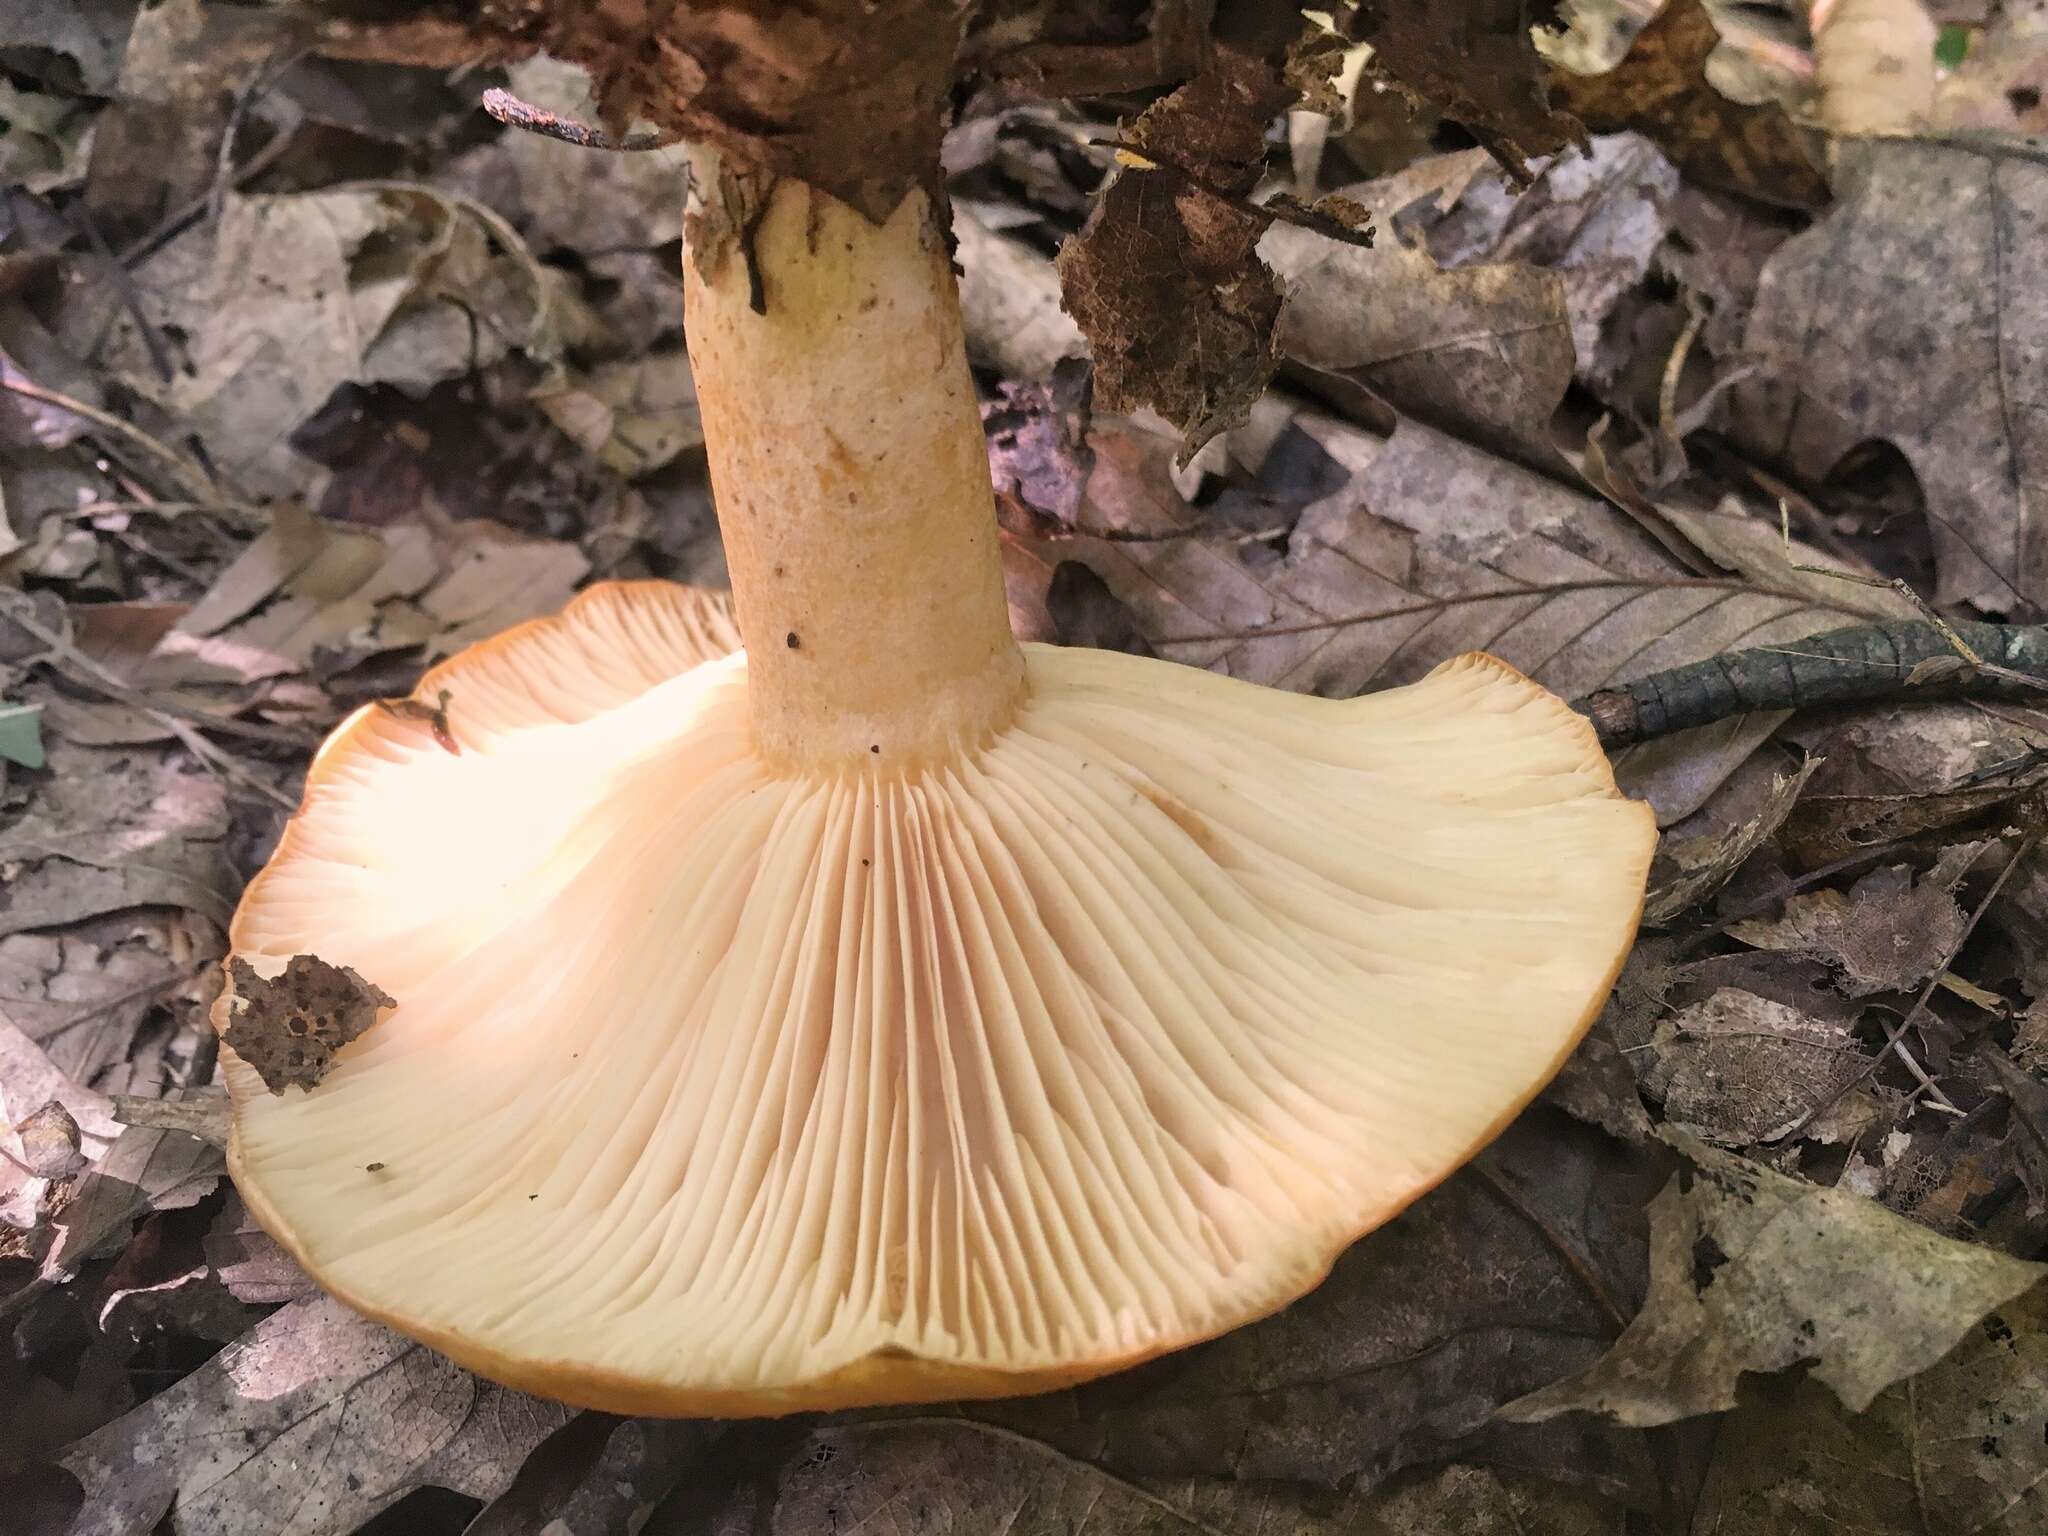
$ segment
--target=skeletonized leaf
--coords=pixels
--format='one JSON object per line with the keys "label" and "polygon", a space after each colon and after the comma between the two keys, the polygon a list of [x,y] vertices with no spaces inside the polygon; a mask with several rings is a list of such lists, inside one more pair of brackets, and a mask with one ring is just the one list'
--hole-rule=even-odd
{"label": "skeletonized leaf", "polygon": [[1868,1105],[1845,1093],[1871,1065],[1847,1021],[1817,1017],[1784,1003],[1733,988],[1724,989],[1660,1022],[1650,1043],[1643,1087],[1663,1104],[1667,1124],[1721,1145],[1739,1147],[1771,1141],[1790,1133],[1816,1105],[1831,1104],[1831,1111],[1804,1128],[1809,1138],[1826,1141],[1847,1139],[1843,1132],[1872,1118]]}
{"label": "skeletonized leaf", "polygon": [[1777,916],[1746,919],[1729,928],[1730,935],[1764,950],[1805,954],[1824,960],[1840,971],[1844,990],[1855,996],[1914,989],[1950,957],[1966,930],[1966,920],[1953,895],[1954,888],[1987,845],[1975,841],[1945,849],[1933,869],[1916,879],[1906,865],[1883,866],[1862,877],[1847,893],[1831,889],[1799,892],[1787,899]]}

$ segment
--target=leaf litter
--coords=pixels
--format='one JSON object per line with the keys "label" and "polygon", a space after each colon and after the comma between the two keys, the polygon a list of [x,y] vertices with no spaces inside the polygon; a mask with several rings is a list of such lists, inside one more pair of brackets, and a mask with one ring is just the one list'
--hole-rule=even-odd
{"label": "leaf litter", "polygon": [[[1617,768],[1666,826],[1643,934],[1606,1013],[1553,1086],[1480,1160],[1340,1260],[1327,1284],[1273,1319],[1118,1377],[1037,1399],[730,1425],[579,1415],[486,1383],[325,1299],[226,1183],[214,1013],[228,914],[280,831],[318,736],[359,705],[404,698],[434,659],[559,605],[595,575],[715,578],[720,569],[676,289],[678,154],[603,155],[499,127],[474,109],[486,79],[389,63],[368,21],[335,53],[242,6],[31,3],[0,41],[10,188],[0,219],[0,1309],[12,1334],[0,1394],[23,1436],[0,1451],[0,1491],[34,1531],[258,1532],[751,1530],[1384,1532],[2032,1529],[2042,1476],[2048,1163],[2048,875],[2035,848],[2048,722],[2026,698],[1758,711],[1627,750]],[[1055,106],[969,99],[948,151],[1015,621],[1031,637],[1124,649],[1330,697],[1403,682],[1460,650],[1488,648],[1569,697],[1852,624],[2037,617],[2041,308],[2026,280],[2038,151],[1957,131],[2022,126],[2038,39],[2005,5],[1902,137],[1829,143],[1816,127],[1851,34],[1720,6],[1587,3],[1562,42],[1461,4],[1348,10],[1298,59],[1241,51],[1208,80]],[[231,1025],[227,1042],[289,1087],[375,1024],[376,977],[306,988],[311,956]],[[513,93],[578,116],[604,115],[582,72],[539,57],[509,64]],[[1153,310],[1127,259],[1149,248],[1194,287]],[[1372,244],[1316,232],[1331,209],[1372,218]],[[1323,118],[1273,116],[1314,81]]]}

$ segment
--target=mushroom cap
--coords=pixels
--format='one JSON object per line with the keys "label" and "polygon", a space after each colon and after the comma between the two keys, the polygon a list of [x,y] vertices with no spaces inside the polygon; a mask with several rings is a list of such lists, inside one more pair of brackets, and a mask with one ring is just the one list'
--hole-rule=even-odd
{"label": "mushroom cap", "polygon": [[1499,1131],[1557,1070],[1601,1005],[1634,934],[1656,833],[1647,808],[1622,798],[1586,721],[1508,666],[1476,654],[1444,664],[1416,684],[1342,702],[1279,693],[1170,663],[1092,651],[1026,646],[1027,691],[1012,724],[944,763],[898,767],[884,753],[825,778],[779,771],[752,750],[744,654],[703,660],[729,638],[687,588],[645,583],[595,587],[562,613],[465,652],[421,683],[422,700],[446,688],[454,755],[417,718],[372,707],[346,721],[317,758],[302,808],[236,914],[232,949],[266,976],[302,952],[354,969],[397,1000],[314,1087],[272,1095],[233,1051],[222,1051],[235,1114],[230,1169],[256,1216],[338,1297],[500,1382],[622,1413],[751,1414],[1045,1390],[1128,1366],[1267,1314],[1316,1285],[1342,1249],[1438,1183]]}

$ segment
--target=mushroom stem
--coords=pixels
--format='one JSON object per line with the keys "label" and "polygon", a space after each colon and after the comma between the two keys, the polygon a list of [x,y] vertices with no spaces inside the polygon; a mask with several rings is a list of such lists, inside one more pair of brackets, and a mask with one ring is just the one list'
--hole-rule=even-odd
{"label": "mushroom stem", "polygon": [[1022,657],[1009,631],[989,473],[948,250],[929,197],[914,190],[882,226],[803,181],[752,182],[702,150],[693,153],[693,196],[684,269],[687,335],[740,630],[746,642],[753,731],[761,755],[788,768],[911,767],[943,757],[1009,722],[1023,688]]}

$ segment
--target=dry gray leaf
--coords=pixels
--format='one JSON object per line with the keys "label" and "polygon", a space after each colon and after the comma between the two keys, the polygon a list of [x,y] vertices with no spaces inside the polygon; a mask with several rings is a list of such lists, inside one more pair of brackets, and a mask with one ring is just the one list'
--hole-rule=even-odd
{"label": "dry gray leaf", "polygon": [[319,1288],[290,1254],[256,1222],[239,1196],[232,1191],[203,1238],[202,1249],[207,1263],[237,1301],[254,1305],[276,1305],[315,1296]]}
{"label": "dry gray leaf", "polygon": [[713,1421],[642,1419],[618,1420],[608,1415],[583,1414],[529,1456],[516,1482],[464,1527],[463,1536],[604,1536],[639,1530],[657,1506],[680,1487],[682,1500],[695,1511],[704,1507],[705,1484],[734,1459],[732,1427]]}
{"label": "dry gray leaf", "polygon": [[1833,1104],[1833,1111],[1805,1129],[1810,1140],[1844,1140],[1843,1110],[1868,1120],[1869,1110],[1841,1094],[1868,1071],[1870,1061],[1846,1021],[1818,1018],[1782,1003],[1733,988],[1720,988],[1707,999],[1660,1021],[1651,1040],[1643,1080],[1645,1090],[1663,1103],[1667,1125],[1722,1145],[1739,1147],[1772,1141],[1788,1133],[1818,1104]]}
{"label": "dry gray leaf", "polygon": [[2048,437],[2041,380],[2048,347],[2048,287],[2034,280],[2023,255],[2048,245],[2048,165],[2029,147],[1873,138],[1840,145],[1839,206],[1815,228],[1788,241],[1769,262],[1749,327],[1746,349],[1764,363],[1764,374],[1738,391],[1738,431],[1752,450],[1789,463],[1808,480],[1821,481],[1853,447],[1873,439],[1891,442],[1907,457],[1924,489],[1939,574],[1936,599],[2008,614],[2048,604]]}
{"label": "dry gray leaf", "polygon": [[[22,932],[0,938],[0,1013],[48,1050],[55,1068],[75,1081],[90,1082],[128,1057],[137,1030],[157,1005],[193,995],[194,972],[218,954],[219,939],[211,918],[184,918],[168,913],[123,913],[53,933]],[[198,929],[204,934],[188,964],[173,958]],[[65,1100],[89,1130],[95,1127],[75,1101]],[[107,1113],[106,1101],[93,1094],[99,1114]],[[32,888],[40,883],[24,873],[23,882]]]}
{"label": "dry gray leaf", "polygon": [[86,1504],[71,1528],[72,1536],[121,1536],[151,1528],[175,1505],[180,1536],[236,1536],[245,1532],[289,1532],[291,1536],[343,1536],[418,1486],[446,1487],[474,1499],[491,1499],[507,1486],[528,1452],[568,1419],[571,1410],[481,1381],[438,1355],[352,1313],[335,1300],[300,1300],[274,1314],[184,1380],[70,1448],[61,1461],[85,1486]]}
{"label": "dry gray leaf", "polygon": [[1983,1318],[1937,1365],[1879,1395],[1866,1411],[1851,1414],[1814,1382],[1761,1382],[1720,1429],[1693,1532],[1769,1532],[1773,1536],[1921,1536],[1929,1532],[1969,1533],[1973,1536],[2035,1536],[2048,1520],[2048,1291],[2038,1288]]}
{"label": "dry gray leaf", "polygon": [[[1563,282],[1556,274],[1523,264],[1480,265],[1444,272],[1426,251],[1404,244],[1394,231],[1383,232],[1370,249],[1338,244],[1308,230],[1282,224],[1269,231],[1260,250],[1287,287],[1276,339],[1282,354],[1308,368],[1363,386],[1414,418],[1481,445],[1535,463],[1552,458],[1548,424],[1572,377],[1574,357]],[[1369,206],[1381,206],[1373,184],[1345,193]]]}
{"label": "dry gray leaf", "polygon": [[2048,1266],[2026,1263],[1989,1248],[1944,1238],[1866,1199],[1792,1179],[1678,1133],[1669,1134],[1688,1163],[1651,1205],[1651,1282],[1643,1308],[1611,1351],[1589,1372],[1532,1394],[1502,1410],[1513,1421],[1536,1422],[1574,1411],[1604,1414],[1622,1423],[1644,1427],[1733,1407],[1743,1373],[1782,1371],[1802,1362],[1853,1411],[1862,1412],[1882,1390],[1936,1363],[1986,1315],[2034,1286]]}
{"label": "dry gray leaf", "polygon": [[1653,926],[1666,925],[1719,890],[1753,852],[1785,822],[1806,783],[1821,764],[1819,758],[1808,757],[1794,774],[1775,776],[1770,791],[1755,813],[1723,832],[1663,843],[1653,867],[1643,920]]}
{"label": "dry gray leaf", "polygon": [[[81,1148],[94,1158],[120,1133],[105,1097],[76,1083],[9,1017],[7,1000],[0,998],[0,1128],[10,1125],[44,1105],[56,1103],[82,1134]],[[34,1225],[44,1184],[6,1160],[0,1158],[0,1220],[21,1230]],[[27,1150],[20,1138],[0,1129],[0,1148],[22,1156]]]}
{"label": "dry gray leaf", "polygon": [[[148,747],[97,752],[54,739],[47,743],[52,773],[29,812],[0,832],[0,865],[19,865],[0,892],[0,936],[57,928],[105,913],[144,906],[172,906],[196,912],[224,926],[231,913],[236,878],[227,865],[222,843],[228,824],[223,782],[183,756]],[[7,991],[13,966],[0,964],[0,997]]]}
{"label": "dry gray leaf", "polygon": [[1004,378],[1021,381],[1042,381],[1063,358],[1085,356],[1088,348],[1077,327],[1061,306],[1059,279],[1051,260],[1020,241],[1004,237],[982,222],[971,203],[955,199],[953,223],[963,316],[970,354]]}
{"label": "dry gray leaf", "polygon": [[1942,852],[1934,868],[1916,880],[1908,865],[1891,865],[1872,870],[1845,892],[1828,889],[1800,892],[1787,899],[1776,917],[1747,919],[1730,926],[1729,935],[1763,950],[1807,954],[1839,968],[1844,988],[1853,996],[1912,990],[1948,960],[1962,936],[1967,921],[1951,892],[1987,844],[1958,844]]}
{"label": "dry gray leaf", "polygon": [[574,374],[533,394],[532,400],[556,426],[609,469],[631,481],[669,464],[686,451],[703,446],[704,436],[688,359],[683,351],[653,352],[631,361],[599,365],[586,374]]}
{"label": "dry gray leaf", "polygon": [[60,339],[105,360],[107,371],[194,430],[227,481],[254,496],[277,497],[306,493],[318,467],[292,449],[289,439],[342,384],[387,381],[420,388],[498,360],[514,350],[550,362],[583,322],[575,306],[561,301],[563,280],[536,262],[507,223],[488,208],[425,185],[368,181],[312,192],[224,197],[218,224],[204,220],[135,268],[136,308],[177,347],[174,378],[166,384],[134,316],[116,292],[87,292],[62,310]]}
{"label": "dry gray leaf", "polygon": [[0,56],[16,68],[34,64],[54,83],[82,94],[105,97],[113,94],[137,9],[129,0],[11,0],[6,37],[0,40]]}
{"label": "dry gray leaf", "polygon": [[154,1211],[183,1209],[198,1202],[213,1189],[226,1170],[220,1149],[176,1132],[127,1127],[55,1215],[56,1239],[43,1255],[41,1271],[44,1282],[63,1283],[90,1259],[124,1245],[134,1222]]}
{"label": "dry gray leaf", "polygon": [[960,1533],[999,1532],[1004,1536],[1072,1536],[1097,1529],[1123,1536],[1594,1536],[1617,1529],[1618,1509],[1596,1496],[1542,1479],[1464,1465],[1435,1468],[1390,1490],[1336,1497],[1288,1483],[1247,1483],[1225,1478],[1124,1479],[1040,1439],[957,1419],[928,1417],[830,1424],[793,1437],[765,1476],[737,1479],[689,1530],[803,1536],[825,1531],[886,1530],[893,1536],[956,1536]]}

